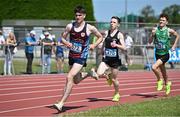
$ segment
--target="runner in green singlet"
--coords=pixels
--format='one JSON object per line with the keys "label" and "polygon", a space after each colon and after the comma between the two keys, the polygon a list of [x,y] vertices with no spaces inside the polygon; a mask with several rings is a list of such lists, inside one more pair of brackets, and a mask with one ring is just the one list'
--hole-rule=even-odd
{"label": "runner in green singlet", "polygon": [[[168,24],[168,16],[165,14],[161,14],[160,17],[159,21],[159,25],[158,26],[153,28],[149,40],[149,44],[151,44],[153,40],[155,47],[155,52],[156,62],[152,65],[152,69],[157,78],[157,90],[159,91],[163,89],[163,81],[164,79],[165,90],[167,96],[170,93],[171,89],[171,84],[172,84],[169,80],[168,82],[168,77],[166,71],[165,64],[169,59],[169,50],[170,48],[173,52],[174,51],[178,42],[179,38],[179,36],[177,32],[172,29],[167,27],[166,25]],[[174,35],[176,37],[175,40],[175,41],[171,48],[170,41],[170,35]],[[162,73],[163,80],[162,81],[161,75]]]}

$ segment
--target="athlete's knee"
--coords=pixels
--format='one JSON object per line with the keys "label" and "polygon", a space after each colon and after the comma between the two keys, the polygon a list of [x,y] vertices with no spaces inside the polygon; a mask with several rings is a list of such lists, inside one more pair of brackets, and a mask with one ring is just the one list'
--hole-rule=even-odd
{"label": "athlete's knee", "polygon": [[119,85],[119,81],[117,79],[113,78],[112,81],[115,85]]}
{"label": "athlete's knee", "polygon": [[74,77],[73,80],[74,84],[76,84],[80,83],[80,78],[78,77]]}
{"label": "athlete's knee", "polygon": [[82,74],[80,73],[76,74],[73,78],[74,85],[75,84],[81,83],[80,82],[82,78]]}
{"label": "athlete's knee", "polygon": [[157,70],[157,66],[156,65],[152,65],[152,70]]}
{"label": "athlete's knee", "polygon": [[78,81],[74,79],[74,84],[78,84],[79,82]]}
{"label": "athlete's knee", "polygon": [[69,74],[67,76],[67,81],[69,82],[73,82],[73,75]]}
{"label": "athlete's knee", "polygon": [[97,75],[99,76],[103,76],[105,72],[105,70],[99,69],[97,71]]}

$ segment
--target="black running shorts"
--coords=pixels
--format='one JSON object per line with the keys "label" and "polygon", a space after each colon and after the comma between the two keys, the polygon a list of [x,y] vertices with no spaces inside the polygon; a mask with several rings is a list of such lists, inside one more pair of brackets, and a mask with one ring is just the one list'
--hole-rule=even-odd
{"label": "black running shorts", "polygon": [[164,55],[160,55],[156,54],[155,56],[157,61],[159,58],[163,63],[164,65],[169,59],[169,53]]}

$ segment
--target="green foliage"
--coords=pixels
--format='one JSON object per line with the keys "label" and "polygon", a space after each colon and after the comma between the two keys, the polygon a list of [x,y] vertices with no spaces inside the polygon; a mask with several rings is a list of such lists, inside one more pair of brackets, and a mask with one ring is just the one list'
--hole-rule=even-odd
{"label": "green foliage", "polygon": [[151,9],[153,8],[149,5],[148,5],[144,7],[141,11],[142,16],[145,17],[145,18],[154,16],[154,9]]}
{"label": "green foliage", "polygon": [[[167,14],[169,17],[169,23],[175,24],[179,24],[180,22],[180,5],[175,5],[177,4],[173,5],[172,5],[163,9],[162,12],[163,13]],[[149,5],[148,5],[142,9],[141,12],[141,17],[142,17],[144,21],[142,22],[145,22],[154,23],[158,21],[159,17],[160,16],[156,17],[154,14],[154,11],[152,7]]]}
{"label": "green foliage", "polygon": [[176,24],[180,23],[180,5],[178,5],[174,4],[176,5],[172,5],[170,6],[165,8],[162,12],[166,14],[168,14],[169,18],[169,23],[178,23]]}
{"label": "green foliage", "polygon": [[74,10],[75,6],[80,5],[81,5],[85,6],[87,13],[86,21],[87,20],[94,20],[92,1],[93,0],[0,0],[0,9],[1,7],[0,14],[0,21],[2,21],[4,19],[53,19],[70,20],[74,19]]}

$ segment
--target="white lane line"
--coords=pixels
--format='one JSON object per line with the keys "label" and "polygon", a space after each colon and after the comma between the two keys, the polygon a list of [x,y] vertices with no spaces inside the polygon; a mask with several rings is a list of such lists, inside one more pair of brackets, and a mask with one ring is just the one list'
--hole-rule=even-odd
{"label": "white lane line", "polygon": [[[12,83],[21,82],[19,83],[24,82],[28,82],[37,81],[41,82],[46,81],[65,81],[65,76],[62,75],[61,77],[57,76],[53,78],[52,77],[50,78],[49,79],[46,75],[44,78],[38,78],[38,75],[37,78],[32,78],[32,79],[27,77],[22,79],[15,78],[13,79],[5,79],[1,80],[0,78],[0,84],[3,83],[3,84],[6,83],[10,83],[8,84]],[[131,76],[128,76],[128,79],[127,76],[125,78],[121,76],[118,75],[118,79],[120,80],[124,80],[137,79],[138,77],[138,80],[151,78],[153,79],[154,78],[155,80],[154,76],[146,76],[146,78],[142,78],[142,75],[141,77],[139,76],[133,76],[135,75]],[[85,80],[87,81],[92,81],[92,80],[90,77]],[[172,77],[176,78],[180,76],[179,75],[175,76]],[[34,77],[36,77],[35,75]]]}
{"label": "white lane line", "polygon": [[[55,95],[53,96],[47,96],[39,97],[31,98],[19,99],[4,101],[0,101],[0,104],[4,103],[15,102],[20,101],[24,101],[29,100],[27,101],[33,100],[42,99],[53,98],[62,96],[60,95]],[[80,93],[74,93],[69,95],[71,96],[76,95],[74,96],[79,95],[91,94],[98,93],[106,93],[112,91],[114,91],[114,89],[109,90],[97,91],[86,92]],[[148,88],[153,88],[157,86],[149,86],[147,87],[142,87],[130,88],[120,89],[120,91],[129,90],[136,90],[134,89],[138,90]],[[172,85],[175,86],[180,86],[178,85]]]}
{"label": "white lane line", "polygon": [[[21,89],[27,89],[32,88],[30,89],[39,88],[43,88],[54,87],[58,86],[59,87],[63,86],[66,84],[58,83],[60,84],[47,85],[43,86],[45,85],[41,86],[34,86],[22,87],[8,88],[0,89],[0,91],[14,90]],[[105,80],[101,81],[95,82],[83,82],[80,84],[78,85],[89,85],[94,84],[92,85],[97,84],[95,85],[103,83],[104,85],[105,81],[104,83]],[[147,79],[149,80],[145,79],[144,79],[142,80],[133,80],[135,81],[132,80],[133,83],[131,84],[136,84],[133,82],[140,82],[147,81],[145,82],[150,81],[154,81],[156,80]],[[124,85],[123,82],[126,84],[129,84],[125,81],[120,80],[119,83],[120,81],[120,85]],[[178,79],[176,78],[172,79],[171,78],[172,82],[179,82],[180,80],[179,79],[175,81],[172,80]]]}
{"label": "white lane line", "polygon": [[65,73],[63,74],[38,74],[24,75],[18,75],[6,76],[2,76],[1,74],[0,78],[5,79],[9,79],[14,78],[12,79],[16,78],[20,79],[25,78],[30,78],[39,77],[43,78],[44,76],[48,77],[46,76],[51,77],[64,76],[67,74]]}
{"label": "white lane line", "polygon": [[[42,108],[52,105],[52,103],[44,105],[30,107],[22,108],[8,110],[2,111],[0,111],[1,115],[3,113],[7,113],[11,112],[20,111],[32,109]],[[66,104],[78,103],[87,102],[90,100],[88,99],[84,99],[86,100],[81,100],[69,102],[66,102]],[[154,94],[162,93],[162,91],[160,92],[149,92],[143,93],[141,94],[145,94],[156,93]],[[121,98],[123,98],[131,96],[131,94],[129,95],[122,95]],[[112,97],[113,96],[109,97],[103,97],[100,99],[111,99]],[[180,89],[176,90],[172,90],[172,92],[175,92],[180,90]]]}
{"label": "white lane line", "polygon": [[4,84],[5,83],[11,83],[11,82],[13,83],[16,82],[14,83],[19,82],[26,82],[39,81],[56,81],[57,80],[58,81],[62,78],[66,79],[64,78],[66,77],[62,77],[58,78],[60,77],[49,78],[45,77],[46,78],[35,78],[31,79],[27,78],[19,79],[17,78],[9,80],[11,79],[8,79],[0,80],[0,82]]}
{"label": "white lane line", "polygon": [[[23,80],[27,82],[16,82],[18,83],[14,82],[10,84],[11,83],[5,84],[7,83],[0,84],[0,88],[2,86],[12,86],[15,85],[13,86],[17,85],[19,86],[20,85],[25,85],[36,84],[40,84],[53,83],[57,83],[57,82],[61,83],[65,83],[65,77],[64,80],[56,79],[51,79],[37,80],[33,80],[33,82],[31,81],[30,83],[29,80]],[[153,78],[146,78],[148,77],[141,79],[143,78],[139,79],[136,79],[136,77],[134,77],[130,79],[126,79],[126,80],[122,78],[118,78],[119,81],[122,82],[131,82],[146,81],[152,81],[150,80],[154,81],[157,79]],[[98,81],[91,81],[93,80],[88,78],[84,80],[86,80],[86,82],[90,81],[94,83],[96,82],[100,82]],[[175,80],[180,78],[173,77],[172,76],[170,80]],[[99,80],[104,79],[106,78],[102,78]],[[83,81],[82,85],[84,83]]]}
{"label": "white lane line", "polygon": [[[66,73],[62,74],[38,74],[26,75],[22,75],[6,76],[0,76],[0,80],[8,79],[9,81],[9,79],[13,80],[17,78],[17,80],[23,79],[25,78],[34,79],[40,77],[42,80],[45,76],[45,78],[50,77],[56,77],[54,78],[60,77],[64,77],[68,74]],[[119,71],[118,76],[124,77],[129,76],[139,76],[139,74],[145,75],[144,74],[148,75],[152,75],[152,71],[138,70],[137,71],[133,70],[134,71],[122,72],[124,71]],[[169,76],[173,74],[174,76],[174,74],[179,76],[180,74],[177,74],[177,70],[175,70],[171,71],[173,70],[167,70],[167,71],[169,75]]]}
{"label": "white lane line", "polygon": [[20,83],[6,84],[1,84],[0,87],[5,86],[16,86],[25,85],[29,85],[33,84],[34,85],[45,84],[58,83],[65,83],[65,79],[64,81],[46,81],[48,82],[42,81],[36,81],[32,82],[28,83],[30,82]]}
{"label": "white lane line", "polygon": [[[30,94],[34,93],[49,92],[57,91],[61,91],[64,89],[58,89],[60,88],[56,89],[47,90],[33,91],[27,91],[15,93],[8,93],[0,94],[0,96],[16,95],[23,94],[29,94],[30,92]],[[107,87],[108,85],[107,84],[103,84],[103,85],[88,86],[80,87],[76,86],[78,87],[73,88],[73,90],[78,90],[85,89],[100,88]],[[157,82],[144,82],[142,83],[128,83],[122,84],[121,82],[120,86],[124,86],[139,85],[145,85],[155,83]],[[65,85],[63,85],[56,85],[60,87],[63,86]],[[179,80],[175,82],[180,82],[180,80]],[[103,81],[102,83],[104,83]]]}

